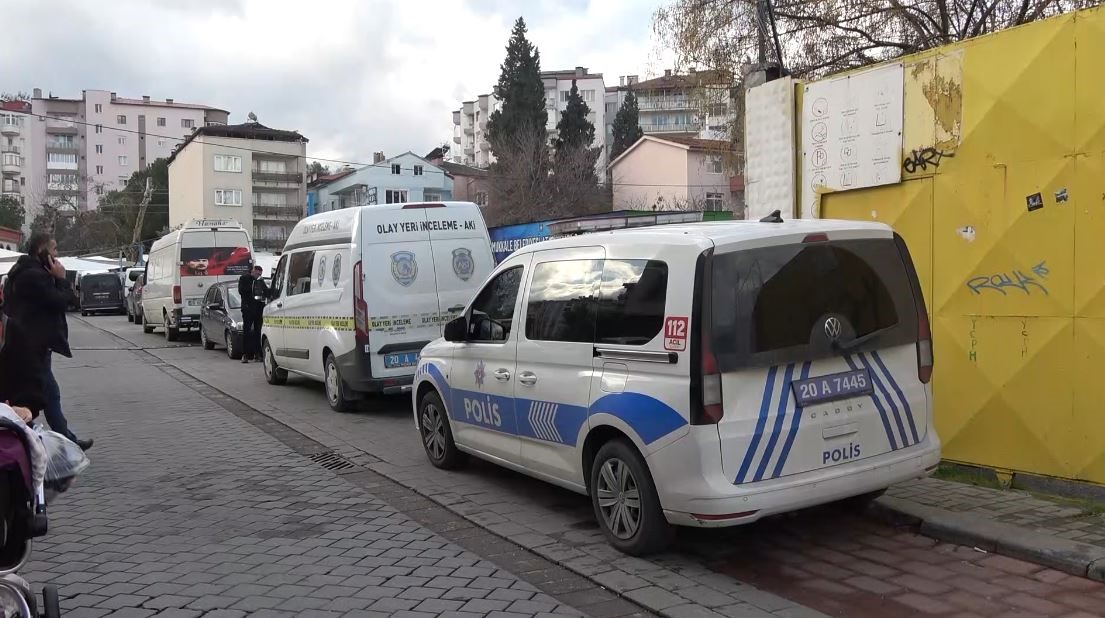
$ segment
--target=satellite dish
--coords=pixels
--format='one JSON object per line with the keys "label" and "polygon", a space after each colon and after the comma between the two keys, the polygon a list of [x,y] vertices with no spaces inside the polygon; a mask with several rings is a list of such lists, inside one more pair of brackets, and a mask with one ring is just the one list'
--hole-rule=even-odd
{"label": "satellite dish", "polygon": [[251,112],[247,115],[248,120],[252,122],[256,122],[259,120],[258,119],[255,113]]}

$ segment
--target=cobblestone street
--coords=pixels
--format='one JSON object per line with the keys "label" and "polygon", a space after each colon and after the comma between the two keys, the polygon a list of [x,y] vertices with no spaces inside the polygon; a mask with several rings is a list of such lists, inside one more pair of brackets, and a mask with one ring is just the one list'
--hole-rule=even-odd
{"label": "cobblestone street", "polygon": [[[674,551],[645,560],[618,554],[600,536],[585,498],[478,461],[459,472],[432,469],[420,449],[405,398],[375,400],[358,413],[339,415],[328,410],[319,385],[293,378],[285,388],[266,385],[259,366],[237,364],[191,343],[171,344],[113,317],[71,320],[80,349],[59,371],[73,423],[97,439],[89,474],[52,511],[53,534],[37,546],[31,579],[37,584],[59,581],[67,608],[102,616],[120,606],[135,615],[152,615],[162,605],[194,616],[206,609],[351,611],[471,612],[482,615],[490,611],[582,613],[599,617],[649,611],[668,616],[1071,616],[1105,615],[1105,585],[1029,563],[927,538],[835,506],[813,509],[739,528],[710,531],[680,531]],[[356,470],[328,470],[307,457],[313,450],[331,452]],[[283,433],[314,446],[291,449]]]}

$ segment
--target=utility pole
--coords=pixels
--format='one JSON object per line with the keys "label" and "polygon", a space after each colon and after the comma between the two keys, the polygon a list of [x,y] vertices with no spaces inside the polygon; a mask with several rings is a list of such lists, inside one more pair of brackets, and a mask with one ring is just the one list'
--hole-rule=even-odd
{"label": "utility pole", "polygon": [[136,221],[132,236],[132,258],[136,263],[141,255],[140,243],[141,239],[141,234],[147,209],[152,197],[152,179],[147,175],[146,183],[142,200],[140,204]]}

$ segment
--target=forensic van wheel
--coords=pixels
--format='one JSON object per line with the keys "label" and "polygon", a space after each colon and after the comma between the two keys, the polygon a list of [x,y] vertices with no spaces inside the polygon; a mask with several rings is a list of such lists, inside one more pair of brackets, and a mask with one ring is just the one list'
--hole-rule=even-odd
{"label": "forensic van wheel", "polygon": [[148,323],[145,316],[144,311],[141,317],[142,328],[144,333],[149,334],[154,332],[154,326]]}
{"label": "forensic van wheel", "polygon": [[164,328],[166,340],[169,342],[175,342],[179,340],[180,332],[179,328],[175,328],[171,327],[171,321],[167,312],[164,317]]}
{"label": "forensic van wheel", "polygon": [[662,550],[670,541],[673,531],[663,514],[653,480],[643,459],[631,444],[621,439],[607,442],[599,450],[591,467],[590,492],[595,516],[608,542],[621,552],[636,556],[646,555]]}
{"label": "forensic van wheel", "polygon": [[280,385],[285,384],[288,376],[287,370],[281,368],[277,365],[275,357],[269,343],[266,339],[263,344],[263,369],[267,382],[271,385]]}
{"label": "forensic van wheel", "polygon": [[200,329],[200,337],[203,349],[208,350],[212,350],[215,348],[215,344],[207,335],[206,330],[201,324]]}
{"label": "forensic van wheel", "polygon": [[243,354],[238,337],[227,330],[224,334],[224,343],[228,357],[233,360],[240,360]]}
{"label": "forensic van wheel", "polygon": [[330,406],[334,411],[343,413],[352,411],[354,406],[354,400],[347,395],[347,389],[334,356],[331,352],[326,357],[324,367],[324,380],[327,399]]}
{"label": "forensic van wheel", "polygon": [[418,425],[426,454],[433,465],[438,468],[448,470],[460,468],[467,462],[467,456],[456,447],[445,408],[440,397],[437,392],[432,390],[421,397],[419,404]]}

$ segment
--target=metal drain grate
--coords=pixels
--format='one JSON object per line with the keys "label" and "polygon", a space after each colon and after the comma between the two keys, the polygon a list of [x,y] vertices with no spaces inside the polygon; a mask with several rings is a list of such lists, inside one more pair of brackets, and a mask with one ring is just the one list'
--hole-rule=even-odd
{"label": "metal drain grate", "polygon": [[342,470],[354,468],[355,464],[349,461],[339,454],[332,451],[324,451],[310,456],[311,461],[319,464],[326,469],[331,470]]}

